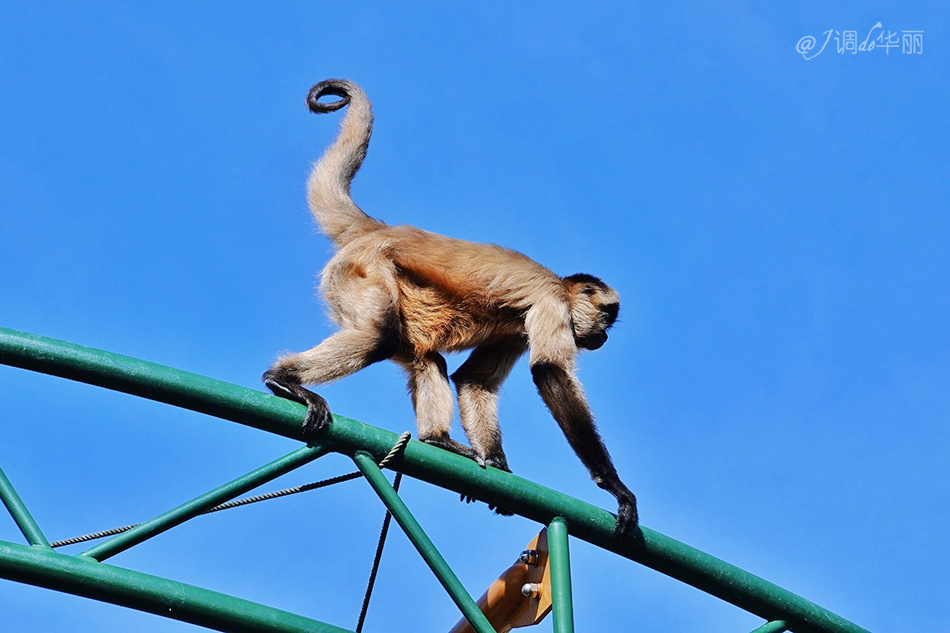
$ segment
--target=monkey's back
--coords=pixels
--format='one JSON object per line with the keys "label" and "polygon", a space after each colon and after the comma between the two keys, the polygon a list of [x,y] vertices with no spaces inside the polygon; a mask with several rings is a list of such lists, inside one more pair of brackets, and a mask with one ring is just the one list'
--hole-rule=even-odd
{"label": "monkey's back", "polygon": [[339,250],[324,269],[322,287],[333,314],[351,312],[345,304],[357,286],[363,296],[372,288],[385,293],[399,310],[402,342],[406,352],[421,354],[434,350],[455,351],[524,333],[524,311],[544,296],[566,296],[565,286],[554,273],[521,253],[499,246],[451,238],[409,226],[386,226],[349,242]]}

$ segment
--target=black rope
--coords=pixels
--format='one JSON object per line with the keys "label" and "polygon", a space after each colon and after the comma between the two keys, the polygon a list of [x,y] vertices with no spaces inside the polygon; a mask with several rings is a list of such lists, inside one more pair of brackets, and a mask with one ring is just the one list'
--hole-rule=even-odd
{"label": "black rope", "polygon": [[[224,503],[209,509],[199,514],[207,514],[254,503],[317,489],[358,478],[363,475],[357,471],[351,473],[295,487],[236,500]],[[50,546],[55,548],[98,539],[122,533],[136,527],[139,523],[129,525],[52,542]]]}
{"label": "black rope", "polygon": [[[364,597],[358,622],[355,633],[361,633],[374,587],[392,516],[391,512],[387,510],[383,523],[376,551],[373,565]],[[393,487],[394,491],[398,493],[399,487],[402,477],[402,473],[397,472],[394,480]]]}
{"label": "black rope", "polygon": [[[362,477],[362,472],[356,471],[347,474],[299,486],[227,502],[216,506],[199,514],[207,514],[285,496],[317,489]],[[102,538],[122,533],[136,527],[139,523],[129,525],[52,542],[50,546],[55,548]],[[411,436],[410,432],[404,432],[387,455],[378,464],[379,468],[383,468],[403,450]]]}

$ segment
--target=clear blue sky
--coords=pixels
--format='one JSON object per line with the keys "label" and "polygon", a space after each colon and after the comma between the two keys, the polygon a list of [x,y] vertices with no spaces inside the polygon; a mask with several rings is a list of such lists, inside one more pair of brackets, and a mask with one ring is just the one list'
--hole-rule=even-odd
{"label": "clear blue sky", "polygon": [[[83,343],[260,389],[259,376],[279,351],[308,348],[333,331],[313,290],[330,245],[312,226],[303,196],[307,168],[336,133],[339,115],[313,117],[303,105],[307,89],[319,79],[341,76],[359,81],[374,102],[377,130],[353,197],[376,218],[521,250],[559,273],[592,272],[615,286],[623,297],[622,321],[606,347],[580,359],[582,379],[620,473],[639,496],[642,523],[767,578],[875,631],[946,631],[950,512],[950,205],[948,10],[942,3],[647,3],[591,8],[578,3],[482,3],[467,9],[357,2],[76,4],[6,3],[0,12],[0,325]],[[146,519],[293,449],[295,443],[222,421],[66,381],[0,366],[1,464],[52,539]],[[115,563],[278,606],[345,627],[354,627],[383,511],[365,484],[352,481],[338,488],[200,519],[113,559]],[[760,619],[650,571],[578,542],[572,543],[577,630],[734,632],[755,629]],[[420,482],[405,481],[405,499],[474,595],[512,561],[538,527],[521,518],[504,518]],[[540,401],[521,362],[502,393],[501,418],[511,465],[519,474],[612,510],[614,500],[592,484]],[[0,584],[4,631],[188,631],[191,625],[5,581]],[[391,537],[367,625],[371,631],[447,630],[458,613],[398,530]],[[322,390],[336,412],[398,432],[415,427],[402,376],[393,365],[381,364]],[[883,49],[838,55],[835,38],[812,60],[795,52],[801,37],[856,30],[859,45],[878,21],[886,31],[923,30],[923,55]],[[271,486],[299,484],[350,470],[347,460],[333,455]],[[0,517],[0,539],[22,542],[13,522]]]}

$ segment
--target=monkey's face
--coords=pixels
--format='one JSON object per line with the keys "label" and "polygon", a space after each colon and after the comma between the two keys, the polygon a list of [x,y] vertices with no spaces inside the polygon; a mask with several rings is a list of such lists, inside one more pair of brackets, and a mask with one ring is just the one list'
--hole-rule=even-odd
{"label": "monkey's face", "polygon": [[600,348],[608,338],[607,332],[616,321],[619,311],[619,297],[617,293],[598,278],[585,274],[578,274],[562,278],[569,292],[575,343],[580,348],[592,350]]}

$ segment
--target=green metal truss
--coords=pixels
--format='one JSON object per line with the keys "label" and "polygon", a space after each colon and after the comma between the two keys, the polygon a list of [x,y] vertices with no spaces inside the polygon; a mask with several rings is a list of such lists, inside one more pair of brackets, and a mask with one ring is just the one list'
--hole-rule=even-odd
{"label": "green metal truss", "polygon": [[[104,563],[110,557],[331,451],[350,456],[475,630],[482,633],[494,630],[376,465],[398,441],[394,433],[336,415],[331,426],[313,443],[73,556],[54,551],[6,476],[0,470],[0,496],[29,545],[0,542],[0,577],[109,602],[227,632],[344,632],[341,628],[256,603]],[[622,541],[613,536],[614,516],[607,511],[498,469],[481,469],[473,461],[417,441],[409,441],[401,457],[386,466],[405,475],[491,503],[549,527],[555,632],[573,631],[568,534],[684,582],[763,618],[766,622],[754,633],[793,631],[799,633],[868,633],[862,628],[801,597],[730,564],[643,526],[638,537]],[[83,382],[197,411],[304,442],[300,425],[305,409],[296,403],[222,381],[125,356],[0,327],[0,363]]]}

